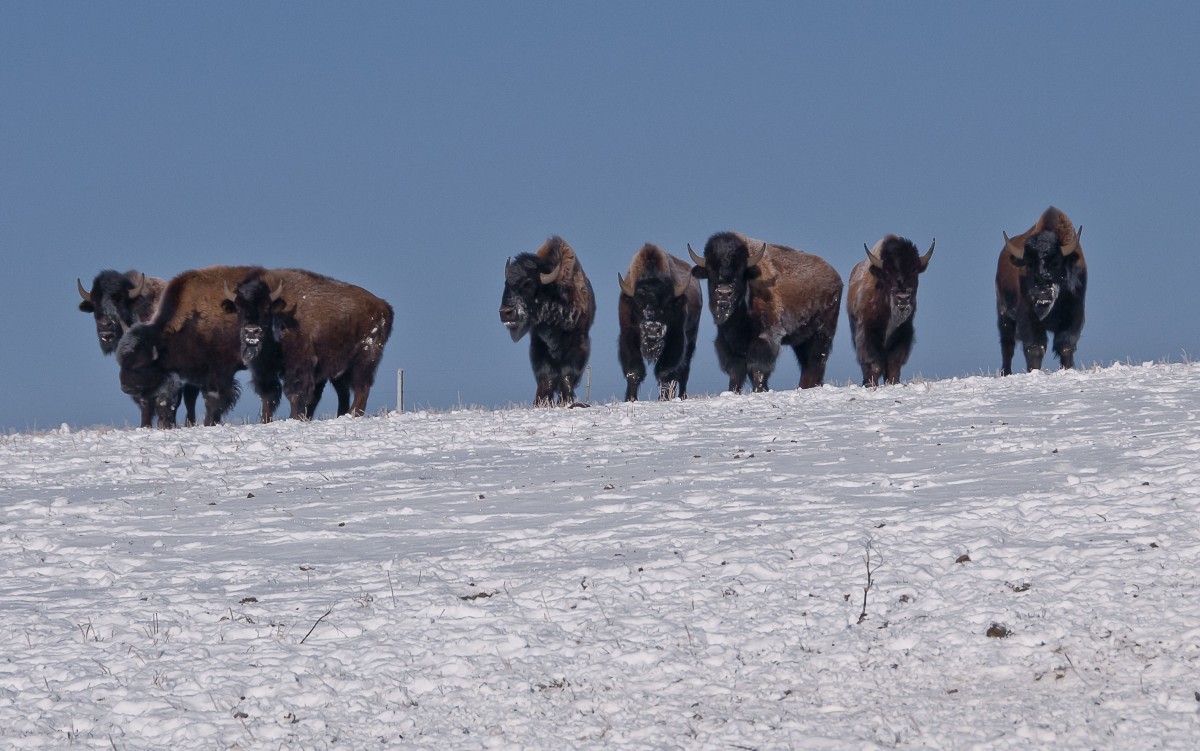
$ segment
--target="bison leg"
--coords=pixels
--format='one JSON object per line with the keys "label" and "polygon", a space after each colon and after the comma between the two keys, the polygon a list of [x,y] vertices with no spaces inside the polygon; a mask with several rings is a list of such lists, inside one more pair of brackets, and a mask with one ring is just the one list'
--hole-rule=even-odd
{"label": "bison leg", "polygon": [[134,397],[134,402],[138,405],[140,413],[140,422],[139,427],[145,428],[152,427],[154,414],[153,409],[153,403],[151,399],[139,398]]}
{"label": "bison leg", "polygon": [[769,390],[769,379],[774,369],[779,351],[779,344],[772,340],[760,336],[751,342],[747,354],[748,368],[753,392],[764,392]]}
{"label": "bison leg", "polygon": [[794,349],[800,365],[801,373],[799,388],[804,389],[817,387],[823,384],[828,355],[832,342],[832,335],[817,333],[802,345],[796,345]]}
{"label": "bison leg", "polygon": [[200,391],[197,386],[190,384],[184,384],[182,392],[182,398],[185,409],[185,426],[193,428],[196,424],[196,406]]}
{"label": "bison leg", "polygon": [[1004,315],[999,315],[998,320],[1002,360],[1001,376],[1012,375],[1012,362],[1015,350],[1016,338],[1016,323],[1014,319]]}
{"label": "bison leg", "polygon": [[1074,357],[1078,336],[1078,332],[1057,332],[1055,336],[1054,345],[1054,350],[1058,356],[1060,361],[1061,367],[1065,369],[1070,369],[1074,368]]}
{"label": "bison leg", "polygon": [[863,375],[862,385],[865,387],[878,387],[882,373],[882,369],[877,362],[864,362],[860,360],[860,364]]}

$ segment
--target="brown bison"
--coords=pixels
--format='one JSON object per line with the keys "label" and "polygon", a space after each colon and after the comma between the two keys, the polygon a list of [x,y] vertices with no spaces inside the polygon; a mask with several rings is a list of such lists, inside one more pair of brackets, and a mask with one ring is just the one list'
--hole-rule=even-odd
{"label": "brown bison", "polygon": [[853,268],[849,281],[846,305],[856,357],[862,369],[864,386],[878,386],[882,376],[888,384],[899,383],[901,367],[908,361],[914,341],[913,317],[916,310],[916,296],[920,274],[926,270],[933,254],[935,241],[923,256],[910,240],[889,233],[872,248],[865,247],[868,256]]}
{"label": "brown bison", "polygon": [[829,264],[817,256],[783,246],[765,243],[734,232],[721,232],[708,239],[702,257],[687,247],[695,265],[691,274],[708,282],[708,304],[718,329],[715,345],[721,369],[729,375],[729,390],[740,393],[748,374],[754,392],[766,391],[781,346],[792,346],[801,367],[800,388],[821,386],[839,315],[843,286],[840,276]]}
{"label": "brown bison", "polygon": [[690,275],[691,265],[651,244],[647,244],[634,255],[625,277],[617,276],[621,294],[619,300],[619,359],[627,381],[626,401],[636,401],[638,389],[646,374],[645,361],[655,362],[655,376],[659,386],[659,399],[671,399],[673,394],[686,399],[688,380],[701,313],[702,301],[699,283]]}
{"label": "brown bison", "polygon": [[[148,277],[142,272],[131,270],[122,274],[113,270],[103,270],[94,278],[90,292],[77,277],[77,287],[82,301],[79,305],[80,311],[93,314],[100,348],[104,355],[113,354],[124,331],[136,323],[149,321],[166,284],[161,278]],[[156,414],[161,427],[174,427],[178,401],[164,401],[161,397],[153,402],[143,401],[139,403],[142,424],[148,424],[152,412]],[[194,387],[188,386],[183,389],[183,399],[186,405],[189,424],[195,420],[195,408],[198,392]]]}
{"label": "brown bison", "polygon": [[215,266],[181,273],[168,282],[154,315],[149,322],[135,324],[122,337],[116,350],[122,390],[140,403],[164,398],[183,384],[198,387],[204,396],[206,413],[205,426],[215,425],[240,396],[234,373],[243,368],[236,316],[222,308],[225,287],[239,284],[253,268],[246,266]]}
{"label": "brown bison", "polygon": [[515,342],[530,332],[530,358],[536,381],[535,404],[541,406],[553,404],[556,394],[559,405],[575,405],[575,390],[590,355],[590,329],[595,317],[595,300],[592,287],[574,251],[562,238],[555,236],[546,241],[536,253],[522,253],[505,261],[505,284],[498,316]]}
{"label": "brown bison", "polygon": [[1051,205],[1028,231],[1011,238],[1004,232],[1005,244],[999,256],[995,286],[1002,359],[1001,375],[1011,375],[1016,339],[1023,343],[1027,370],[1041,369],[1047,346],[1047,332],[1054,332],[1054,349],[1063,368],[1072,368],[1077,345],[1084,322],[1087,269],[1080,241],[1082,226],[1077,230],[1065,213]]}
{"label": "brown bison", "polygon": [[326,382],[331,382],[338,397],[337,415],[363,415],[383,349],[392,331],[394,313],[391,305],[362,288],[309,271],[296,269],[270,270],[255,267],[238,284],[224,287],[224,308],[236,314],[241,346],[241,362],[249,369],[255,389],[263,400],[262,422],[270,421],[283,393],[289,400],[292,418],[311,419]]}

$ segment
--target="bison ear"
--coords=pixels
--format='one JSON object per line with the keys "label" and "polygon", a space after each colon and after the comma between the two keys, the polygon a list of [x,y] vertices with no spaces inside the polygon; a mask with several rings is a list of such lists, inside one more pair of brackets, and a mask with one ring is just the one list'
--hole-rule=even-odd
{"label": "bison ear", "polygon": [[221,308],[224,312],[232,314],[236,313],[236,307],[233,302],[227,299],[223,299],[220,303]]}
{"label": "bison ear", "polygon": [[759,279],[763,275],[762,269],[757,265],[751,266],[745,269],[744,278],[748,281],[754,281]]}
{"label": "bison ear", "polygon": [[79,310],[86,313],[93,313],[95,309],[94,305],[90,301],[84,300],[79,305]]}
{"label": "bison ear", "polygon": [[692,267],[691,272],[691,276],[697,279],[708,279],[709,275],[708,270],[705,266],[701,266],[697,265]]}

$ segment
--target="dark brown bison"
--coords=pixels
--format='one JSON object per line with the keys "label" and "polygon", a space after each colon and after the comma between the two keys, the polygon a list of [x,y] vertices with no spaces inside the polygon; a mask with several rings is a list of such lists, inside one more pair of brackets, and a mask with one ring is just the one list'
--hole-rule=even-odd
{"label": "dark brown bison", "polygon": [[[113,354],[124,331],[136,323],[149,321],[166,284],[161,278],[148,277],[142,272],[131,270],[122,274],[113,270],[103,270],[94,278],[90,292],[77,277],[77,288],[82,300],[78,307],[83,312],[93,314],[100,347],[103,355]],[[165,401],[161,397],[152,402],[143,401],[139,403],[142,424],[146,424],[154,413],[162,427],[174,427],[178,401]],[[198,392],[193,386],[183,388],[183,399],[187,409],[187,418],[190,423],[195,421],[195,408]]]}
{"label": "dark brown bison", "polygon": [[198,387],[204,396],[206,413],[204,425],[215,425],[240,396],[234,373],[243,368],[236,316],[222,308],[225,287],[239,284],[253,268],[246,266],[215,266],[183,272],[168,282],[154,315],[149,322],[135,324],[121,337],[116,354],[120,368],[121,389],[139,402],[166,398],[170,391],[186,384]]}
{"label": "dark brown bison", "polygon": [[864,386],[878,386],[882,376],[888,384],[899,383],[901,368],[908,360],[914,341],[913,317],[916,310],[916,296],[920,274],[926,270],[933,254],[935,240],[923,256],[910,240],[889,233],[872,248],[865,247],[868,258],[855,265],[850,276],[846,305],[856,356],[862,369]]}
{"label": "dark brown bison", "polygon": [[647,244],[633,256],[625,277],[617,276],[621,294],[619,300],[619,360],[627,381],[626,401],[636,401],[638,389],[646,374],[645,361],[655,362],[655,375],[659,388],[659,399],[686,398],[691,362],[694,354],[702,304],[699,282],[690,275],[691,265],[651,244]]}
{"label": "dark brown bison", "polygon": [[729,375],[729,390],[740,393],[748,374],[754,392],[766,391],[781,346],[792,346],[801,367],[800,388],[810,388],[822,384],[827,360],[837,326],[843,286],[840,276],[829,264],[817,256],[783,246],[765,243],[731,231],[714,234],[706,244],[702,257],[687,248],[695,265],[691,274],[708,282],[708,304],[718,329],[715,342],[720,368]]}
{"label": "dark brown bison", "polygon": [[1000,254],[996,277],[996,297],[1002,359],[1001,375],[1011,375],[1016,339],[1022,341],[1027,370],[1041,369],[1047,345],[1047,332],[1054,332],[1054,349],[1063,368],[1072,368],[1077,345],[1084,322],[1087,269],[1080,241],[1082,226],[1077,231],[1066,214],[1053,206],[1048,208],[1028,231],[1011,238],[1004,232],[1005,245]]}
{"label": "dark brown bison", "polygon": [[256,267],[234,286],[225,286],[223,307],[236,314],[240,338],[242,363],[250,370],[254,386],[263,401],[262,422],[270,422],[282,394],[287,395],[293,418],[311,419],[326,382],[331,382],[338,397],[337,415],[363,415],[375,373],[392,330],[394,313],[391,305],[362,288],[309,271],[296,269],[268,270]]}
{"label": "dark brown bison", "polygon": [[535,404],[541,406],[553,404],[556,394],[559,405],[575,405],[575,390],[590,355],[590,329],[595,317],[595,300],[592,287],[574,251],[561,237],[550,238],[536,253],[522,253],[505,261],[505,285],[499,312],[500,319],[515,342],[530,332],[530,358],[536,381]]}

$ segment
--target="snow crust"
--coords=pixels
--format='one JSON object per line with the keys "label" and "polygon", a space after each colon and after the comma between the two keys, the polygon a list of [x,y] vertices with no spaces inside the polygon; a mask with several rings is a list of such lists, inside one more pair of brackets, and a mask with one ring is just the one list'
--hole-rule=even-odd
{"label": "snow crust", "polygon": [[1197,748],[1200,726],[1200,365],[1157,365],[925,382],[879,388],[839,387],[573,409],[472,410],[166,431],[66,430],[0,437],[0,747],[140,749],[285,748],[527,748],[1080,749]]}

